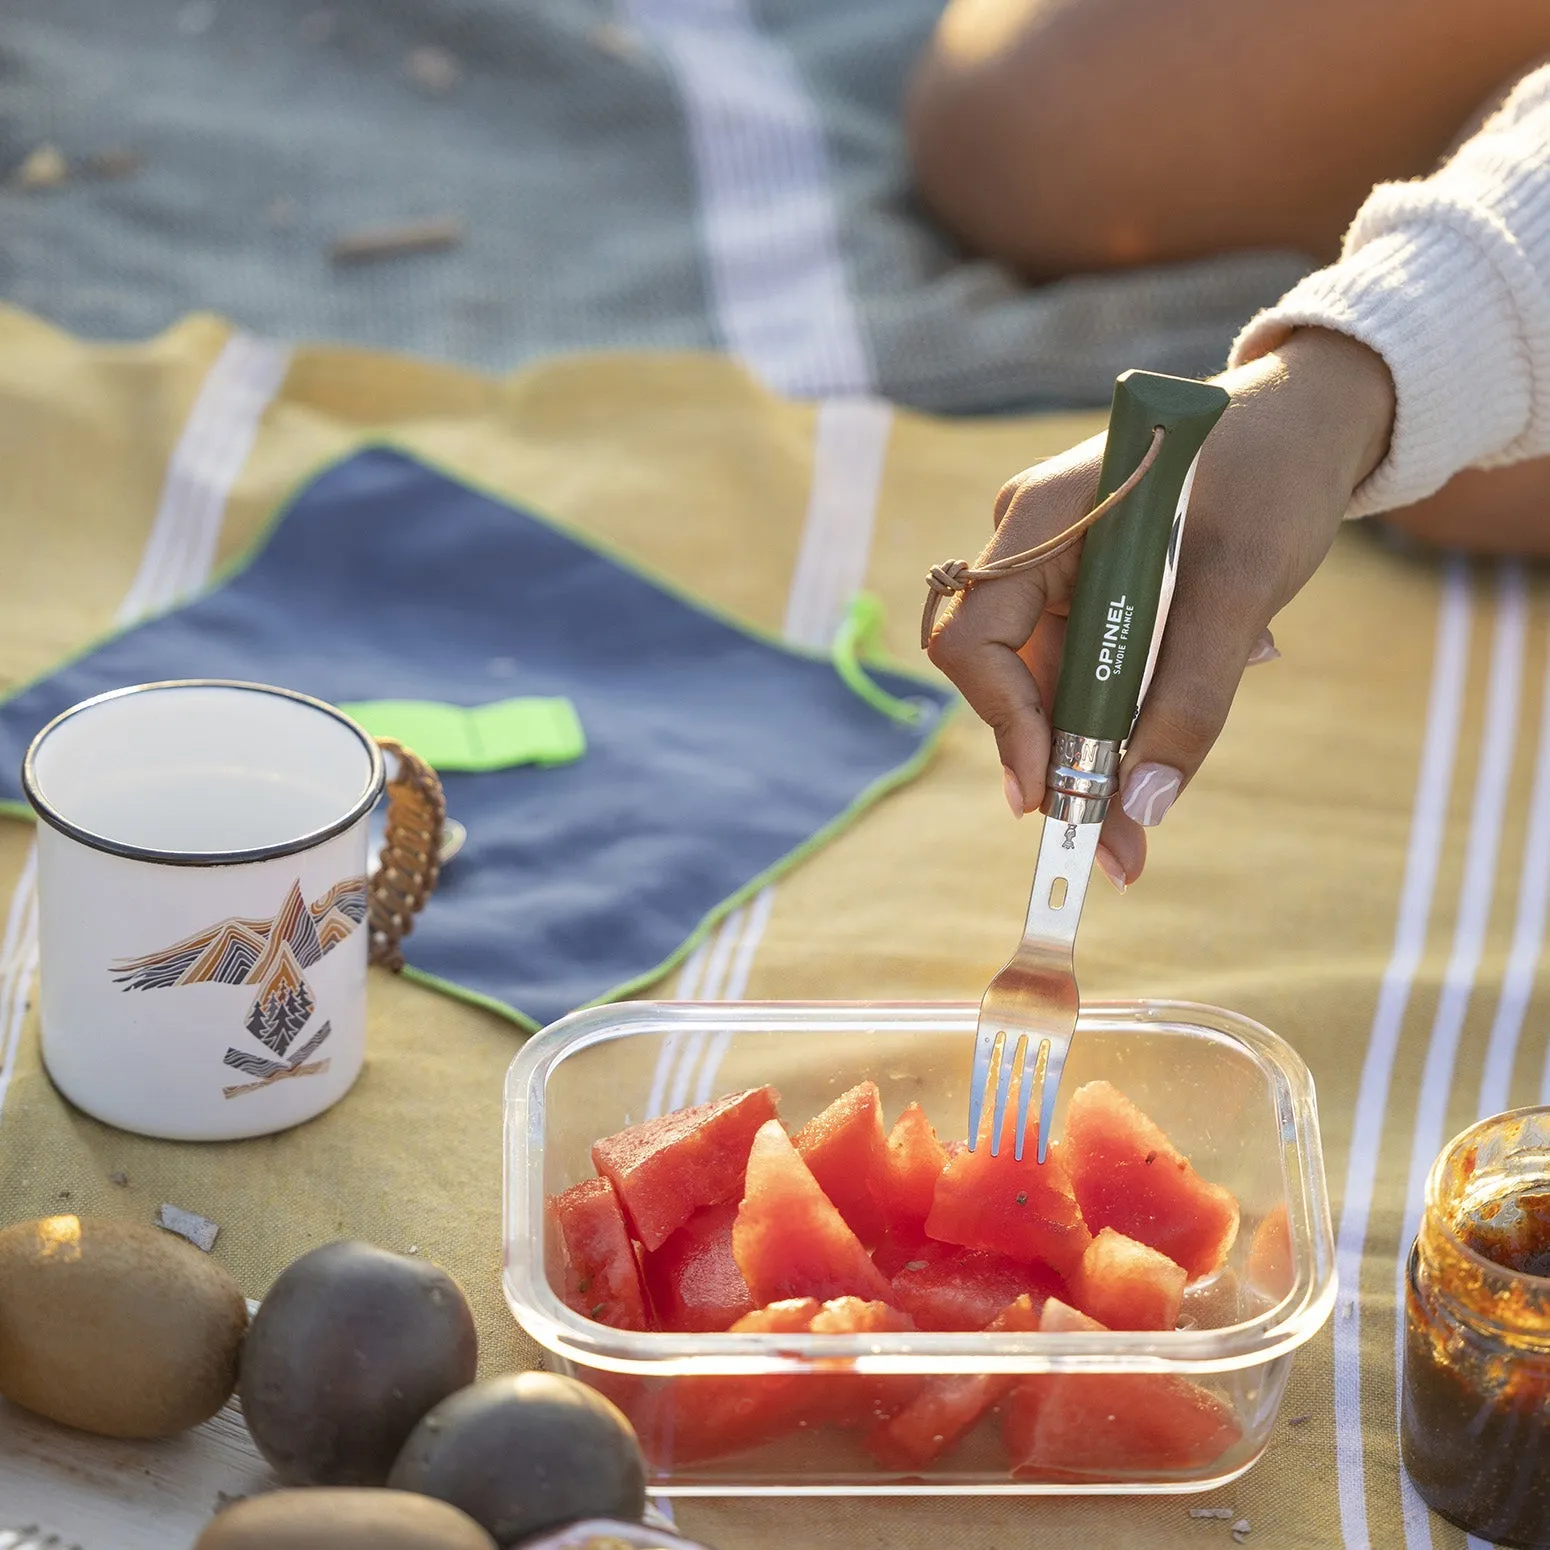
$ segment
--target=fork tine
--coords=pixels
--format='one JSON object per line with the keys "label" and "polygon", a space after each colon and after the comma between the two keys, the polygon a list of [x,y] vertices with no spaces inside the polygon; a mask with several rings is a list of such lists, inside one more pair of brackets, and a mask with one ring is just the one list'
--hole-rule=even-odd
{"label": "fork tine", "polygon": [[1040,1115],[1038,1135],[1037,1161],[1042,1165],[1045,1160],[1061,1078],[1069,1047],[1069,1040],[1050,1041],[1040,1096]]}
{"label": "fork tine", "polygon": [[999,1045],[1004,1041],[1004,1034],[987,1035],[983,1031],[977,1034],[971,1079],[968,1146],[972,1152],[978,1144],[985,1094],[988,1086],[991,1068]]}
{"label": "fork tine", "polygon": [[1027,1035],[1019,1033],[1014,1044],[1008,1036],[1002,1046],[1000,1063],[997,1075],[996,1095],[993,1113],[993,1131],[991,1143],[991,1156],[998,1157],[1004,1132],[1004,1120],[1013,1077],[1020,1059],[1026,1063],[1028,1044]]}
{"label": "fork tine", "polygon": [[1023,1158],[1030,1102],[1036,1081],[1044,1075],[1046,1061],[1051,1047],[1051,1041],[1047,1038],[1041,1040],[1036,1055],[1030,1050],[1024,1058],[1016,1112],[1015,1159],[1020,1162]]}

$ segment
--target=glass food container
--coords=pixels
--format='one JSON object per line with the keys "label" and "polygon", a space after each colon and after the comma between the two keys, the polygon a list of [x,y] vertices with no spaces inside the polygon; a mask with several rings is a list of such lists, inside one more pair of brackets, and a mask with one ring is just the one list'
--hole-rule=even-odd
{"label": "glass food container", "polygon": [[[546,1199],[594,1174],[589,1153],[594,1140],[669,1110],[767,1083],[779,1089],[781,1117],[792,1131],[857,1082],[876,1082],[888,1124],[911,1101],[923,1107],[945,1143],[965,1132],[976,1006],[964,1004],[622,1004],[579,1011],[531,1039],[509,1068],[505,1097],[503,1292],[518,1322],[547,1351],[550,1366],[593,1384],[621,1405],[643,1435],[654,1490],[677,1495],[996,1493],[1176,1493],[1208,1490],[1238,1477],[1262,1455],[1272,1429],[1294,1352],[1322,1327],[1336,1299],[1333,1246],[1312,1079],[1298,1054],[1268,1030],[1227,1010],[1154,1001],[1084,1007],[1064,1074],[1053,1139],[1059,1142],[1068,1096],[1088,1080],[1107,1079],[1156,1121],[1202,1176],[1234,1191],[1243,1217],[1227,1267],[1186,1291],[1179,1329],[1160,1333],[1058,1333],[678,1334],[614,1330],[571,1311],[551,1284],[555,1245],[546,1241]],[[909,1475],[886,1469],[866,1450],[862,1433],[826,1424],[805,1427],[746,1452],[682,1463],[656,1442],[675,1417],[702,1417],[737,1394],[756,1397],[781,1384],[832,1385],[836,1378],[882,1387],[986,1376],[1000,1401],[958,1445]],[[1231,1422],[1207,1456],[1167,1469],[1133,1456],[1043,1478],[1013,1478],[999,1425],[1020,1391],[1054,1380],[1103,1409],[1147,1413],[1186,1392]]]}
{"label": "glass food container", "polygon": [[1439,1512],[1474,1535],[1509,1546],[1541,1546],[1550,1541],[1550,1196],[1550,1108],[1516,1110],[1481,1121],[1448,1143],[1428,1177],[1422,1222],[1408,1264],[1401,1434],[1405,1466],[1422,1497]]}

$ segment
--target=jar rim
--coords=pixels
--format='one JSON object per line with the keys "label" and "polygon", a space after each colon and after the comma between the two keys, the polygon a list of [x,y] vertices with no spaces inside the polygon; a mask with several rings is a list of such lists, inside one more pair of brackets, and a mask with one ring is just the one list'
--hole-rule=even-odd
{"label": "jar rim", "polygon": [[1449,1166],[1466,1147],[1507,1123],[1522,1123],[1532,1118],[1542,1118],[1550,1128],[1550,1104],[1536,1104],[1508,1110],[1479,1119],[1454,1136],[1442,1149],[1428,1171],[1424,1193],[1423,1212],[1449,1244],[1469,1264],[1487,1274],[1522,1281],[1550,1297],[1550,1275],[1540,1275],[1506,1266],[1473,1248],[1456,1229],[1450,1215],[1440,1207],[1444,1176]]}

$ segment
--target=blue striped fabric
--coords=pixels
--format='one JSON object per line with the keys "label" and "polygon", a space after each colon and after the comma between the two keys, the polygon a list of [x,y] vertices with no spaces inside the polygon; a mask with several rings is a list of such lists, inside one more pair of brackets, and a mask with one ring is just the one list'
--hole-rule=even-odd
{"label": "blue striped fabric", "polygon": [[[204,0],[13,0],[6,8],[6,118],[0,129],[0,174],[41,144],[55,144],[77,171],[61,190],[7,197],[0,295],[79,334],[120,338],[154,334],[191,310],[212,310],[265,337],[343,340],[503,370],[558,352],[624,348],[726,348],[780,390],[808,397],[870,387],[893,401],[954,413],[1051,402],[1106,404],[1115,374],[1134,365],[1193,374],[1218,369],[1239,326],[1309,268],[1295,255],[1255,253],[1031,288],[998,264],[968,258],[922,216],[910,193],[901,110],[908,71],[941,9],[941,0],[455,0],[279,0],[248,6]],[[342,234],[438,217],[459,219],[465,235],[455,248],[376,263],[330,264],[329,247]],[[133,177],[94,176],[92,155],[120,147],[144,157]],[[413,68],[426,48],[451,72],[440,89]]]}

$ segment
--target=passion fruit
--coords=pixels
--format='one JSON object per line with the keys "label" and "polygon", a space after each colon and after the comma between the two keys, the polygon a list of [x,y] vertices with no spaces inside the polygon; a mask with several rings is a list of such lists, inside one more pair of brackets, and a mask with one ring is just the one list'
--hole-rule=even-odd
{"label": "passion fruit", "polygon": [[457,1392],[430,1411],[411,1434],[389,1476],[389,1486],[434,1497],[459,1507],[489,1533],[503,1549],[543,1531],[582,1519],[639,1520],[645,1508],[645,1464],[631,1424],[611,1402],[584,1384],[562,1376],[531,1372],[495,1377]]}
{"label": "passion fruit", "polygon": [[457,1283],[434,1263],[343,1240],[306,1253],[283,1272],[261,1304],[243,1346],[239,1387],[245,1423],[258,1449],[287,1485],[381,1486],[418,1421],[441,1400],[474,1380],[478,1344],[471,1310]]}

